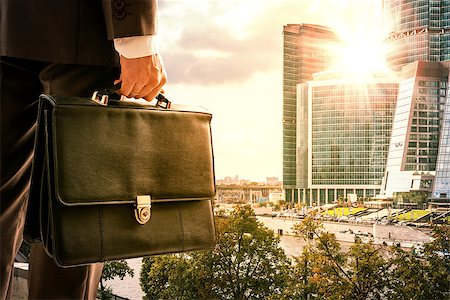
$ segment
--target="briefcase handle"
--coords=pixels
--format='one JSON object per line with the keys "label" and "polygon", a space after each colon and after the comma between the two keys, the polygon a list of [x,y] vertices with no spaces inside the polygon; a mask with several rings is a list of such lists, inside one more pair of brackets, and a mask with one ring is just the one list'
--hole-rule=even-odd
{"label": "briefcase handle", "polygon": [[[118,83],[111,88],[108,88],[97,91],[94,91],[94,92],[91,98],[94,101],[102,105],[107,106],[109,102],[110,99],[114,99],[119,101],[123,101],[124,96],[119,95],[117,92],[120,88],[122,83]],[[155,105],[155,107],[166,109],[169,109],[171,105],[171,101],[168,100],[164,95],[160,93],[155,98],[157,101]]]}

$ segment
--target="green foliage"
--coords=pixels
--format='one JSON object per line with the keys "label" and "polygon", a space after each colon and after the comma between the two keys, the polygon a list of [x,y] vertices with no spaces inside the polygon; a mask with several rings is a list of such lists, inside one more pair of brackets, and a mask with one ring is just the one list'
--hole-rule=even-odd
{"label": "green foliage", "polygon": [[422,191],[415,191],[411,192],[402,192],[394,193],[394,198],[395,202],[402,201],[405,203],[414,203],[421,204],[426,203],[429,196],[430,196],[430,192]]}
{"label": "green foliage", "polygon": [[307,242],[300,256],[295,258],[295,264],[288,260],[279,245],[279,238],[257,221],[250,206],[236,207],[230,218],[216,217],[217,237],[217,246],[214,250],[173,255],[145,258],[141,273],[141,285],[147,299],[267,299],[271,300],[344,299],[368,300],[375,299],[399,300],[404,299],[424,300],[450,299],[450,259],[447,255],[450,248],[450,226],[434,227],[434,240],[424,246],[419,256],[417,251],[405,251],[397,247],[387,247],[356,241],[347,252],[342,251],[339,243],[334,235],[326,232],[320,220],[314,214],[307,217],[293,228],[297,236]]}
{"label": "green foliage", "polygon": [[105,280],[111,280],[116,277],[118,277],[122,280],[126,275],[130,275],[132,278],[134,275],[134,270],[130,267],[126,261],[126,260],[121,259],[123,260],[118,260],[105,262],[102,273],[102,279]]}
{"label": "green foliage", "polygon": [[419,257],[415,255],[416,251],[406,252],[399,248],[394,249],[392,274],[391,295],[391,299],[408,299],[427,300],[450,299],[450,257],[445,255],[449,253],[450,245],[450,226],[441,226],[433,228],[433,233],[434,239],[431,243],[425,244],[424,248]]}
{"label": "green foliage", "polygon": [[197,298],[196,290],[200,283],[196,270],[194,258],[183,255],[163,255],[163,256],[143,258],[143,263],[141,271],[141,285],[145,294],[145,299],[193,299]]}
{"label": "green foliage", "polygon": [[113,279],[117,277],[122,280],[127,275],[134,277],[134,271],[128,264],[125,260],[116,260],[114,261],[109,261],[104,263],[100,284],[100,289],[99,291],[100,295],[100,299],[104,300],[111,299],[112,289],[105,285],[104,281]]}
{"label": "green foliage", "polygon": [[280,208],[284,208],[287,207],[288,204],[287,201],[283,200],[279,200],[277,203]]}
{"label": "green foliage", "polygon": [[395,218],[400,221],[405,220],[414,220],[420,218],[430,212],[426,210],[412,210],[408,212],[400,215]]}
{"label": "green foliage", "polygon": [[309,245],[303,249],[303,251],[300,257],[294,257],[295,262],[289,273],[287,274],[285,287],[280,294],[273,294],[267,299],[272,300],[287,300],[285,299],[293,300],[310,299],[308,296],[317,295],[316,285],[314,285],[310,279],[310,275],[311,275],[313,271],[312,269],[313,265],[312,260],[314,259],[309,250]]}
{"label": "green foliage", "polygon": [[113,298],[113,292],[111,288],[109,287],[104,287],[98,290],[98,294],[97,298],[101,299],[102,300],[112,300]]}
{"label": "green foliage", "polygon": [[450,248],[450,227],[446,226],[436,227],[434,231],[434,241],[425,245],[422,257],[415,256],[414,251],[406,252],[399,248],[384,248],[371,244],[364,244],[358,241],[353,245],[347,253],[342,252],[335,236],[324,231],[320,221],[310,216],[305,218],[303,222],[294,226],[294,231],[299,238],[309,241],[309,246],[305,247],[302,254],[297,260],[294,270],[295,277],[300,280],[290,280],[288,286],[284,292],[284,299],[307,299],[308,295],[315,295],[320,299],[415,299],[419,300],[434,299],[450,299],[450,258],[446,255]]}
{"label": "green foliage", "polygon": [[279,245],[279,238],[274,235],[273,231],[269,230],[256,220],[252,209],[248,206],[241,206],[236,208],[229,218],[216,218],[217,246],[214,251],[192,252],[194,253],[145,258],[141,273],[141,285],[147,299],[266,299],[271,295],[281,294],[286,282],[290,265],[290,261]]}

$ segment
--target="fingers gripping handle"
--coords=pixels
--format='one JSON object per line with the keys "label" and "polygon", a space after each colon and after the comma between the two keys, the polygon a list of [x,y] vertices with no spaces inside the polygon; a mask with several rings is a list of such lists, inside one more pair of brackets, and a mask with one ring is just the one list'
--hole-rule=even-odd
{"label": "fingers gripping handle", "polygon": [[[95,91],[92,96],[91,98],[94,102],[95,101],[101,105],[107,106],[110,98],[111,99],[122,100],[122,97],[116,92],[120,89],[121,85],[120,83],[115,85],[112,88],[108,89],[104,89],[99,91]],[[156,97],[157,103],[156,101],[155,107],[157,107],[165,109],[169,109],[171,105],[171,101],[168,100],[165,96],[160,93]]]}

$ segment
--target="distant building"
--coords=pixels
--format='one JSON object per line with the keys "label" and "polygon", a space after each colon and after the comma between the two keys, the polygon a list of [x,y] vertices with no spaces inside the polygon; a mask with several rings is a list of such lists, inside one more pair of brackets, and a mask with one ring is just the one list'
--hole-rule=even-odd
{"label": "distant building", "polygon": [[269,194],[269,202],[277,204],[279,201],[285,201],[285,194],[282,192],[274,192]]}
{"label": "distant building", "polygon": [[238,175],[235,175],[233,178],[229,176],[227,176],[222,179],[220,179],[216,180],[216,184],[219,185],[239,185],[240,183],[240,181]]}
{"label": "distant building", "polygon": [[217,185],[256,185],[267,186],[265,185],[281,186],[281,182],[279,181],[278,177],[266,177],[266,181],[264,182],[257,182],[246,179],[240,179],[237,175],[233,177],[227,176],[222,179],[217,179],[216,182]]}
{"label": "distant building", "polygon": [[388,48],[388,52],[387,59],[389,64],[393,69],[398,70],[403,66],[416,61],[425,61],[440,62],[450,60],[450,1],[446,0],[384,0],[383,5],[385,24],[391,24],[390,33],[386,41]]}
{"label": "distant building", "polygon": [[269,185],[280,185],[281,183],[278,178],[279,177],[267,177],[266,179],[266,183]]}
{"label": "distant building", "polygon": [[[353,74],[334,72],[322,72],[314,75],[314,80],[298,85],[298,103],[306,103],[306,108],[299,106],[298,109],[307,111],[307,126],[297,123],[297,147],[302,150],[297,153],[307,152],[307,159],[298,157],[297,174],[298,178],[307,178],[307,181],[302,181],[297,195],[300,201],[312,205],[333,203],[339,196],[346,197],[350,194],[355,194],[359,197],[372,197],[380,192],[385,168],[391,134],[394,111],[397,99],[398,83],[396,79],[382,75],[377,75],[373,78],[355,78]],[[307,168],[303,165],[308,162]]]}
{"label": "distant building", "polygon": [[216,199],[217,203],[257,203],[269,199],[271,193],[282,193],[281,186],[274,186],[253,184],[247,185],[228,185],[218,185],[216,189],[217,191],[216,195]]}
{"label": "distant building", "polygon": [[[283,27],[283,35],[284,39],[283,44],[283,185],[286,192],[286,196],[288,201],[297,199],[297,182],[299,178],[296,173],[297,165],[297,122],[307,125],[307,121],[304,116],[305,112],[302,110],[298,116],[297,90],[296,85],[312,79],[312,74],[324,70],[329,66],[332,54],[329,45],[337,40],[336,35],[328,28],[323,26],[308,24],[289,24]],[[304,103],[299,103],[300,107],[305,107]],[[306,180],[306,178],[301,178],[301,180]]]}
{"label": "distant building", "polygon": [[247,185],[251,183],[251,180],[250,180],[243,179],[239,180],[239,185]]}

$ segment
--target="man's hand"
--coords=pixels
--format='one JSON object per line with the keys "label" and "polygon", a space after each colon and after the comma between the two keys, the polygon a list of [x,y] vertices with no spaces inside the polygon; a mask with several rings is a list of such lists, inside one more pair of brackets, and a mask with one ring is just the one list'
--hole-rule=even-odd
{"label": "man's hand", "polygon": [[157,53],[153,55],[139,58],[134,58],[130,59],[120,56],[121,74],[119,79],[114,82],[116,84],[121,82],[122,84],[121,88],[118,92],[122,95],[131,98],[143,98],[151,102],[159,93],[167,80],[165,69]]}

